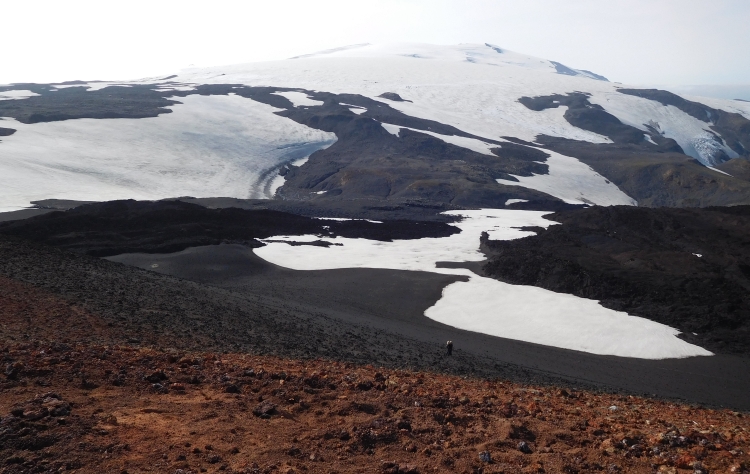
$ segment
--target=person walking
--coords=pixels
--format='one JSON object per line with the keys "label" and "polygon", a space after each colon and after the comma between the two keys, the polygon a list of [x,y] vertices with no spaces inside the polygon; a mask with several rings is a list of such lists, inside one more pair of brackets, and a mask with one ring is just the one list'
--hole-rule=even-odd
{"label": "person walking", "polygon": [[453,342],[449,340],[446,345],[447,349],[447,353],[450,357],[452,355],[453,347]]}

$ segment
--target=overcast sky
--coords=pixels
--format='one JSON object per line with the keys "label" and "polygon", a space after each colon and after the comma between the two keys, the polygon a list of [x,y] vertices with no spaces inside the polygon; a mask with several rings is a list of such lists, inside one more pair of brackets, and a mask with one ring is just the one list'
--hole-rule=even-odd
{"label": "overcast sky", "polygon": [[750,84],[750,0],[340,0],[150,1],[4,1],[0,3],[3,44],[0,66],[0,83],[108,79],[130,79],[172,73],[189,65],[205,66],[278,59],[349,44],[392,42],[420,42],[440,44],[492,43],[511,50],[558,61],[575,68],[588,69],[619,82],[641,85]]}

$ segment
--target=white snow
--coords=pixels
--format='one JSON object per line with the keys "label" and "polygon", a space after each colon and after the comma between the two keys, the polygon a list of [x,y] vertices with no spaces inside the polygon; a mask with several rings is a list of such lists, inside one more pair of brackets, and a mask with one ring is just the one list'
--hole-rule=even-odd
{"label": "white snow", "polygon": [[[613,84],[581,77],[558,75],[549,61],[506,51],[502,55],[486,45],[437,46],[415,44],[397,45],[365,45],[331,53],[290,60],[232,66],[184,70],[175,81],[191,83],[239,83],[255,86],[269,85],[341,93],[359,94],[383,102],[408,115],[433,120],[453,126],[470,134],[491,139],[509,135],[533,142],[540,133],[606,144],[607,139],[569,124],[559,111],[537,112],[530,110],[518,102],[518,98],[527,95],[534,96],[594,89],[612,90]],[[410,98],[413,102],[393,102],[377,97],[384,92],[393,92]]]}
{"label": "white snow", "polygon": [[110,86],[125,87],[132,87],[132,85],[127,83],[105,82],[93,82],[84,85],[87,87],[87,92],[91,92],[100,90]]}
{"label": "white snow", "polygon": [[[329,242],[346,244],[334,252],[326,252],[332,248],[312,248],[309,252],[292,250],[284,243],[274,243],[255,250],[258,255],[267,260],[298,270],[309,270],[353,267],[376,268],[387,268],[418,271],[430,271],[442,273],[454,273],[455,269],[435,269],[435,261],[480,261],[484,259],[484,255],[478,251],[479,237],[482,231],[487,231],[492,239],[510,239],[533,235],[533,232],[519,230],[514,227],[529,226],[547,227],[555,223],[542,218],[547,212],[533,211],[501,210],[486,209],[473,211],[451,211],[447,214],[469,217],[457,224],[463,231],[446,238],[431,238],[385,242],[363,239],[351,239],[340,237],[326,238]],[[312,241],[320,239],[320,236],[275,236],[272,240],[281,241],[285,240],[300,241],[306,238]],[[286,258],[283,254],[290,251],[296,252],[293,257]]]}
{"label": "white snow", "polygon": [[497,183],[513,186],[520,186],[540,191],[551,195],[571,204],[592,204],[605,206],[618,205],[637,205],[637,202],[622,191],[615,185],[599,174],[587,165],[574,158],[570,157],[548,150],[541,150],[550,155],[546,162],[549,168],[549,174],[534,175],[529,177],[513,175],[519,182],[501,179],[497,179]]}
{"label": "white snow", "polygon": [[285,182],[285,177],[277,173],[270,181],[267,187],[267,195],[270,197],[275,196],[277,191]]}
{"label": "white snow", "polygon": [[274,114],[278,109],[252,100],[236,96],[191,96],[176,98],[184,104],[171,106],[173,112],[152,118],[130,119],[83,119],[25,125],[14,120],[4,120],[4,126],[18,130],[14,135],[3,137],[0,147],[0,212],[26,208],[30,201],[51,198],[80,200],[155,199],[188,195],[198,197],[228,196],[242,198],[264,198],[272,196],[274,174],[268,172],[287,162],[309,156],[313,152],[331,145],[336,139],[334,134],[313,129]]}
{"label": "white snow", "polygon": [[318,106],[323,104],[325,102],[312,99],[308,97],[308,95],[302,92],[294,91],[286,91],[284,92],[276,92],[273,94],[285,97],[292,102],[295,107],[304,106]]}
{"label": "white snow", "polygon": [[29,90],[11,90],[7,91],[0,91],[0,100],[14,100],[25,99],[30,97],[39,96],[40,94],[35,93]]}
{"label": "white snow", "polygon": [[[184,70],[176,80],[192,83],[240,83],[250,85],[267,85],[342,93],[360,94],[385,103],[406,114],[451,125],[470,134],[495,140],[503,136],[511,136],[532,142],[541,134],[599,143],[610,143],[609,138],[571,126],[564,118],[565,106],[538,112],[530,110],[518,102],[519,97],[558,94],[581,91],[593,94],[592,103],[598,103],[619,118],[628,119],[641,129],[650,119],[660,123],[687,144],[704,125],[693,119],[685,121],[683,117],[663,117],[662,104],[615,92],[618,84],[558,74],[550,61],[504,50],[501,54],[490,46],[479,44],[444,46],[415,44],[370,45],[366,44],[331,50],[291,60],[201,69]],[[699,99],[713,107],[750,116],[750,104],[736,101]],[[410,98],[413,102],[393,102],[377,97],[384,92],[393,92]],[[682,139],[682,126],[690,123],[686,139]],[[609,108],[606,98],[622,106]],[[647,104],[629,108],[638,101]]]}
{"label": "white snow", "polygon": [[602,307],[599,302],[561,293],[557,293],[531,286],[512,285],[487,278],[476,277],[466,283],[462,282],[455,283],[445,288],[441,299],[425,312],[426,316],[439,322],[463,329],[502,337],[597,354],[650,359],[676,358],[712,354],[704,349],[690,344],[676,337],[680,333],[671,327]]}
{"label": "white snow", "polygon": [[528,202],[528,200],[524,199],[509,199],[505,202],[504,206],[507,206],[511,204],[516,203]]}
{"label": "white snow", "polygon": [[366,219],[341,218],[329,217],[314,217],[317,219],[324,220],[343,221],[356,221],[354,220],[366,221],[371,223],[375,223],[382,224],[383,222],[381,221]]}
{"label": "white snow", "polygon": [[723,171],[718,169],[711,166],[707,166],[707,168],[719,173],[729,176],[733,176],[732,175]]}
{"label": "white snow", "polygon": [[[543,218],[544,211],[486,210],[451,211],[447,214],[463,216],[464,220],[456,224],[462,232],[445,238],[429,238],[388,242],[320,236],[280,236],[271,238],[265,247],[253,249],[257,255],[274,264],[298,270],[316,270],[340,268],[387,268],[469,276],[469,281],[454,283],[445,288],[442,298],[424,314],[429,318],[458,328],[545,345],[599,354],[654,359],[712,355],[707,351],[677,338],[678,331],[667,326],[602,307],[599,302],[528,286],[512,285],[476,275],[465,269],[436,268],[436,262],[482,261],[485,256],[478,251],[479,238],[482,231],[488,231],[491,239],[509,240],[534,234],[517,228],[527,226],[547,227],[555,223]],[[313,246],[288,246],[284,241],[325,241],[338,244],[326,248]]]}
{"label": "white snow", "polygon": [[489,143],[476,139],[452,135],[439,134],[434,132],[405,127],[384,123],[381,125],[390,133],[396,136],[398,136],[401,129],[406,129],[432,136],[450,144],[462,147],[485,155],[496,156],[490,150],[493,148],[499,148],[500,145]]}
{"label": "white snow", "polygon": [[646,134],[644,134],[644,140],[654,145],[657,145],[657,143],[653,141],[653,140],[650,135]]}
{"label": "white snow", "polygon": [[347,106],[351,112],[352,112],[358,115],[365,113],[367,110],[367,108],[350,104],[342,103],[340,103],[340,105]]}
{"label": "white snow", "polygon": [[155,88],[155,90],[162,91],[191,91],[196,89],[196,85],[190,85],[164,84]]}
{"label": "white snow", "polygon": [[294,161],[291,163],[289,164],[292,166],[299,167],[306,163],[309,159],[309,155],[304,157],[303,157]]}

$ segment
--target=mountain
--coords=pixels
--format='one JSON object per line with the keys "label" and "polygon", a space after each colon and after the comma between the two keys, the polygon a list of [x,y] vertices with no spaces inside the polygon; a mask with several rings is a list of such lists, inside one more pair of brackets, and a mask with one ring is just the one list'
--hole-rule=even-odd
{"label": "mountain", "polygon": [[461,208],[524,205],[544,209],[565,204],[583,204],[693,207],[750,204],[750,183],[745,169],[750,155],[750,104],[740,101],[684,98],[669,92],[621,86],[597,74],[485,44],[439,46],[418,44],[366,45],[344,47],[281,61],[185,70],[174,76],[126,82],[74,82],[58,84],[17,84],[0,87],[0,210],[14,210],[46,198],[98,201],[125,198],[158,199],[179,196],[253,198],[300,201],[332,205],[365,201]]}
{"label": "mountain", "polygon": [[[74,303],[115,329],[127,328],[126,344],[180,345],[184,339],[213,351],[241,351],[477,375],[648,394],[747,409],[750,264],[750,102],[683,97],[672,92],[621,85],[595,73],[488,45],[400,45],[355,45],[279,61],[185,70],[173,76],[130,81],[15,84],[0,88],[0,212],[0,239],[0,279],[38,288]],[[443,355],[446,339],[455,342],[455,359]]]}

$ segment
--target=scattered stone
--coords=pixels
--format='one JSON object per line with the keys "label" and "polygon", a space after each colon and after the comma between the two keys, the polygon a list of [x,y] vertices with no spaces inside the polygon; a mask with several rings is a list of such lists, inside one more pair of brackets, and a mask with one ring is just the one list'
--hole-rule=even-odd
{"label": "scattered stone", "polygon": [[263,401],[255,407],[252,412],[255,416],[266,419],[271,417],[272,415],[276,414],[276,405],[268,401]]}
{"label": "scattered stone", "polygon": [[520,441],[517,446],[518,450],[525,454],[531,454],[532,450],[530,446],[524,441]]}

